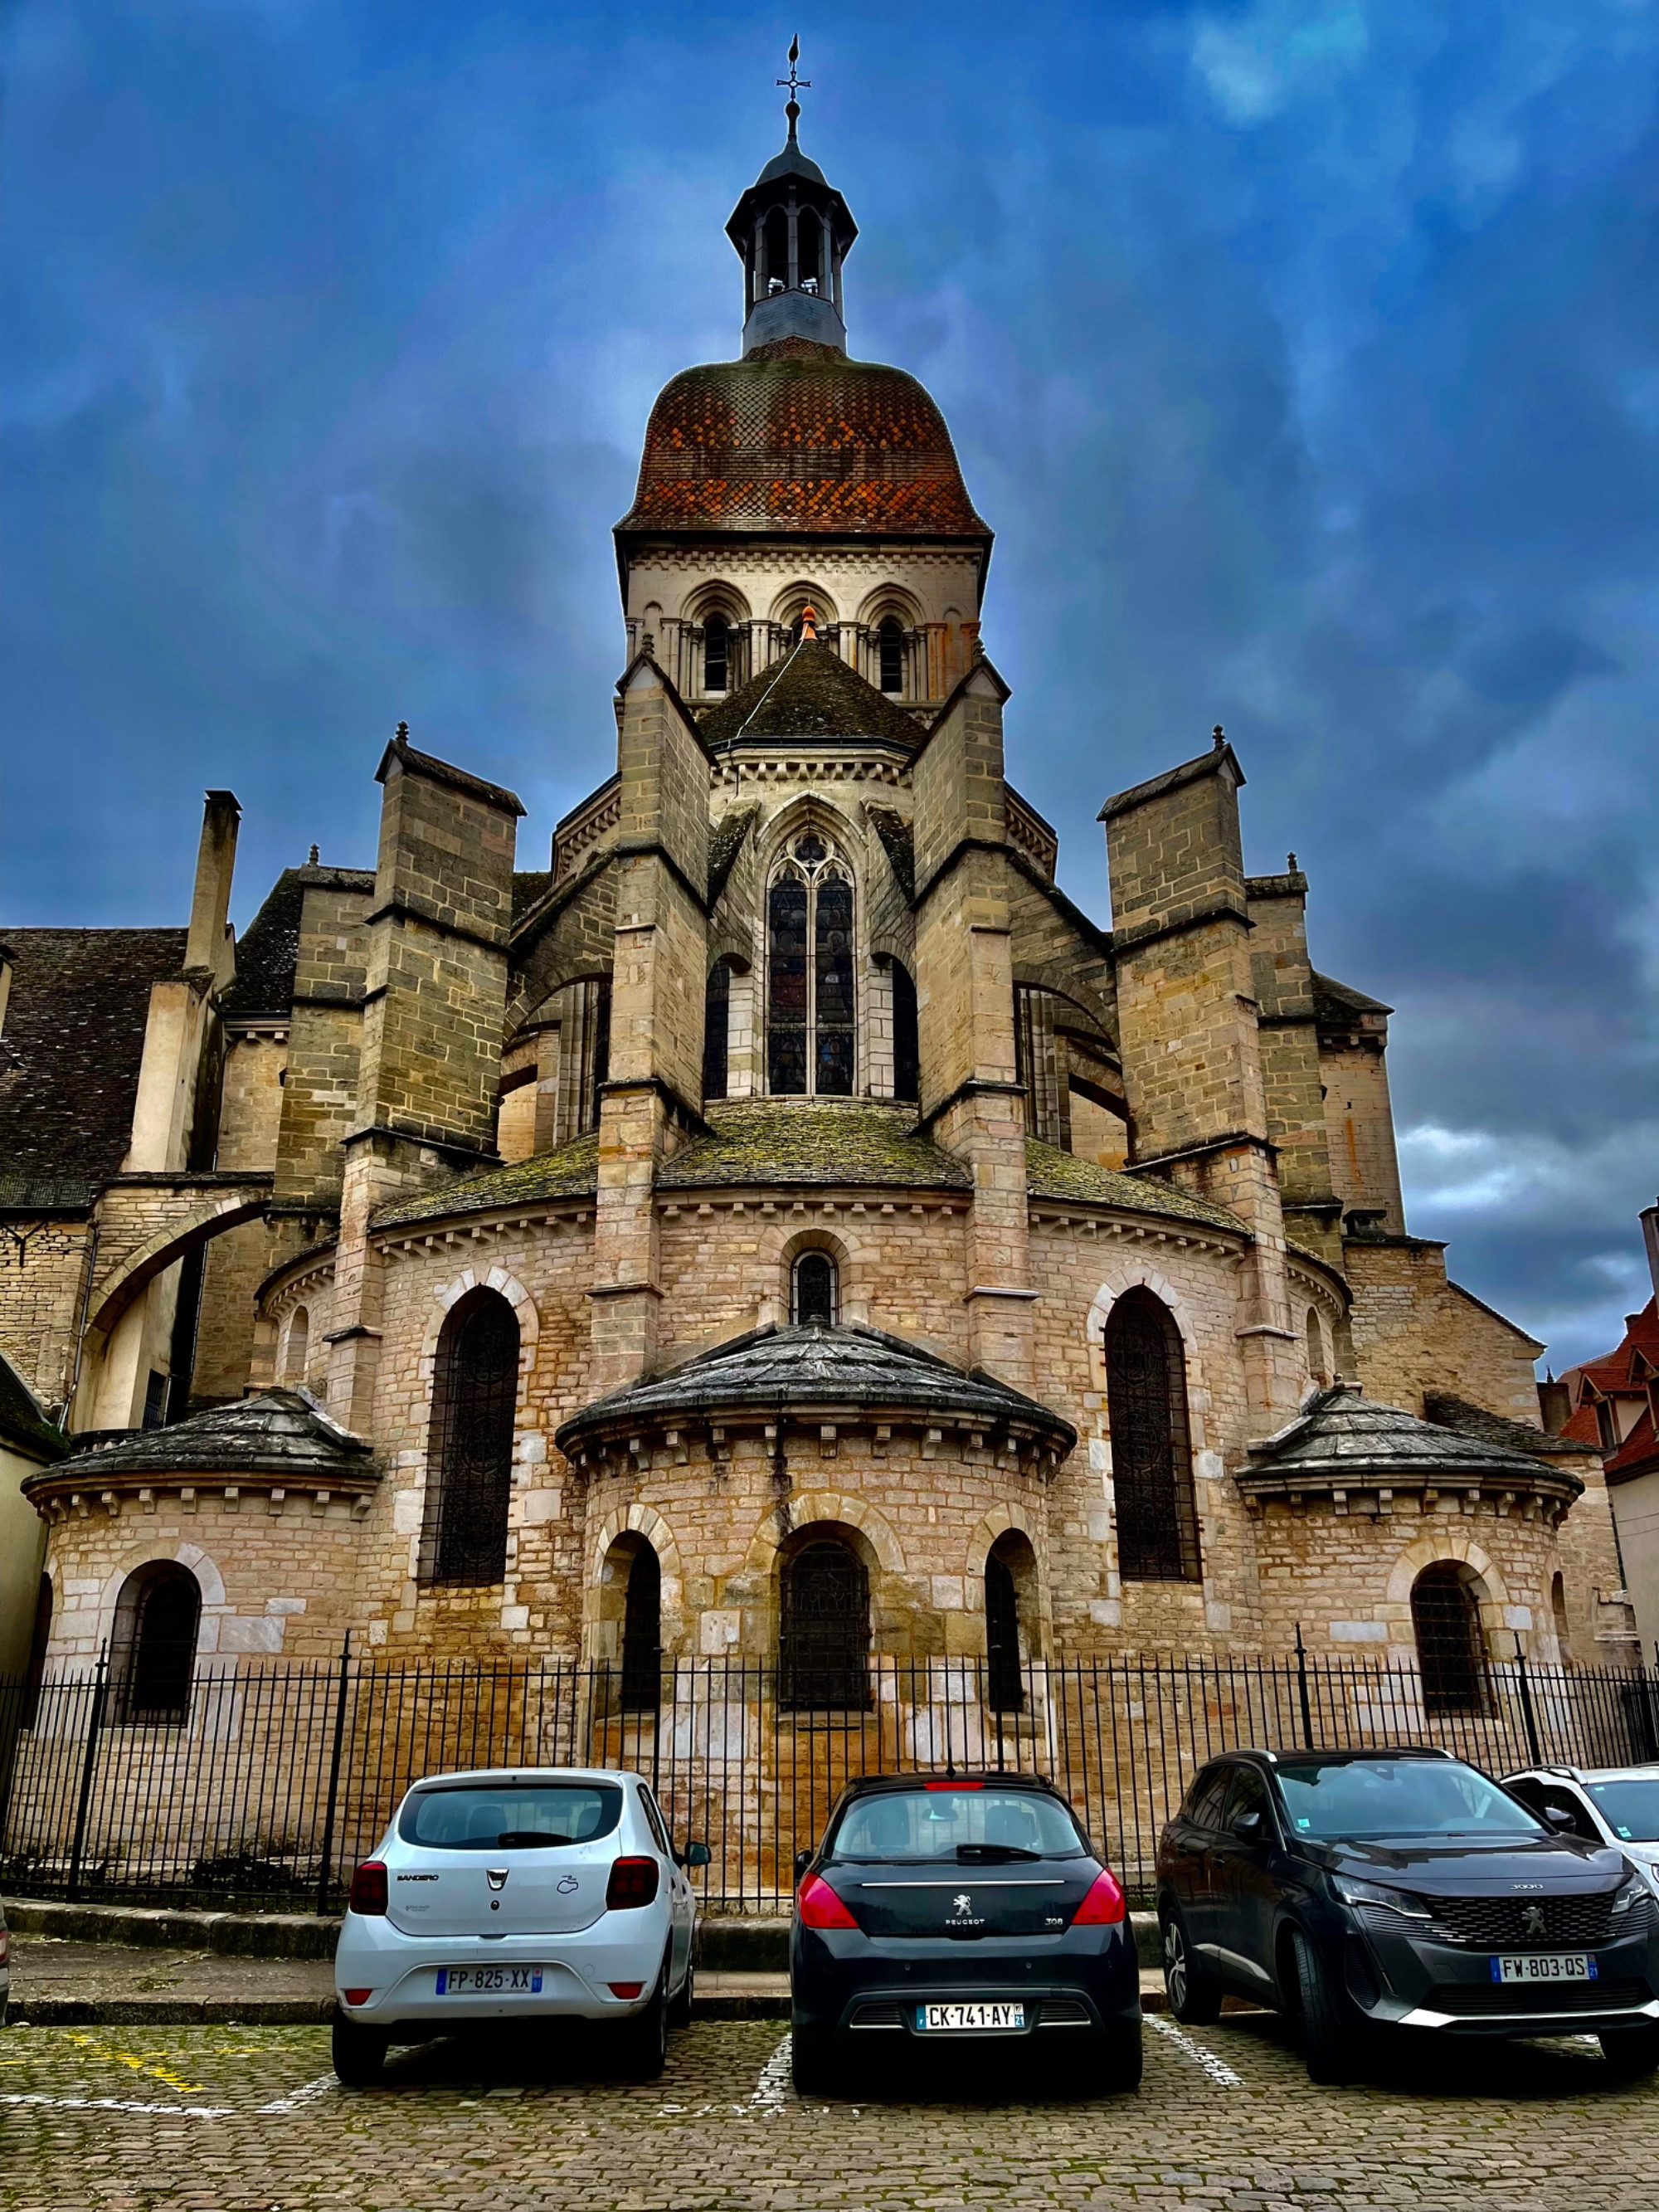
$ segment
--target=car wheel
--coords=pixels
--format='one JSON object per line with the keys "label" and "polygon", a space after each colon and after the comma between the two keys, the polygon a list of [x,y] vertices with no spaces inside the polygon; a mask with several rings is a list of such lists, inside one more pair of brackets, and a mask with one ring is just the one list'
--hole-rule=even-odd
{"label": "car wheel", "polygon": [[689,1956],[682,1986],[669,2002],[667,2018],[669,2027],[677,2029],[687,2027],[691,2024],[695,1971],[694,1965]]}
{"label": "car wheel", "polygon": [[331,2026],[331,2055],[333,2071],[343,2084],[351,2087],[369,2087],[380,2080],[391,2041],[388,2033],[337,2016]]}
{"label": "car wheel", "polygon": [[1602,2032],[1598,2037],[1604,2059],[1620,2079],[1636,2079],[1653,2074],[1659,2066],[1659,2029],[1644,2027]]}
{"label": "car wheel", "polygon": [[621,2025],[617,2031],[621,2049],[621,2069],[626,2078],[641,2081],[657,2079],[662,2073],[666,2062],[668,2020],[667,1962],[665,1959],[649,2001],[642,2010]]}
{"label": "car wheel", "polygon": [[1175,2018],[1185,2024],[1207,2025],[1216,2021],[1219,2015],[1223,1994],[1220,1981],[1213,1968],[1194,1951],[1184,1923],[1177,1909],[1170,1905],[1161,1917],[1163,1968],[1170,2008]]}
{"label": "car wheel", "polygon": [[1333,1987],[1310,1940],[1298,1929],[1292,1935],[1305,2063],[1310,2080],[1320,2086],[1339,2086],[1350,2081],[1364,2063],[1364,2035],[1342,1993]]}
{"label": "car wheel", "polygon": [[793,2087],[801,2094],[833,2094],[839,2085],[841,2070],[835,2056],[832,2035],[822,2027],[793,2027],[791,2040],[791,2070]]}

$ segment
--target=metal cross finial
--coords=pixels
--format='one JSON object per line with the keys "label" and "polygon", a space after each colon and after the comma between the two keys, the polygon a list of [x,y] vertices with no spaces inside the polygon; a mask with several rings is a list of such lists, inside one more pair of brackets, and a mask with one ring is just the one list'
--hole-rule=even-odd
{"label": "metal cross finial", "polygon": [[800,111],[796,94],[799,88],[811,88],[811,80],[799,79],[796,67],[799,56],[799,35],[793,36],[788,55],[789,74],[787,78],[775,81],[779,87],[787,87],[790,95],[785,109],[790,141],[793,142],[796,136],[796,125]]}

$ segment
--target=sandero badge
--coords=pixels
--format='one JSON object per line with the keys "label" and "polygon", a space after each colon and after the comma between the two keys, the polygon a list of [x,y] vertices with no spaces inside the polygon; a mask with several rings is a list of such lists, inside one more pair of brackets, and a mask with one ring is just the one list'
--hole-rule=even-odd
{"label": "sandero badge", "polygon": [[1135,2088],[1142,2071],[1138,1972],[1122,1889],[1089,1841],[1066,1799],[1044,1778],[1020,1774],[866,1777],[849,1785],[833,1809],[819,1846],[799,1855],[791,1949],[793,2070],[799,2088],[826,2089],[856,2057],[918,2056],[921,2046],[1017,2041],[1038,2044],[1079,2086],[1107,2092]]}

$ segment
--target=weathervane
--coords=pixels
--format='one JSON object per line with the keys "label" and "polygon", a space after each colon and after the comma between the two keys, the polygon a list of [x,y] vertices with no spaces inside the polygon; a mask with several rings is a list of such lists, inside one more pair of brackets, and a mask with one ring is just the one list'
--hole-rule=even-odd
{"label": "weathervane", "polygon": [[799,35],[793,36],[788,55],[789,74],[787,78],[775,81],[779,87],[787,87],[791,96],[786,105],[789,138],[792,143],[796,139],[796,126],[800,110],[796,94],[799,88],[811,88],[811,80],[799,79],[796,68],[799,55]]}

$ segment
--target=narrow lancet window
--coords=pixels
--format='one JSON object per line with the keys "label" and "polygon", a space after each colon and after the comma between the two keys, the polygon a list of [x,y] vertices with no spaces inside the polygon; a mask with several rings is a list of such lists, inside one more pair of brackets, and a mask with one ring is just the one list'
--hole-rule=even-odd
{"label": "narrow lancet window", "polygon": [[904,689],[904,636],[902,625],[896,617],[889,617],[879,624],[877,635],[878,672],[878,687],[884,693],[901,695]]}
{"label": "narrow lancet window", "polygon": [[854,887],[847,866],[815,830],[797,836],[780,867],[769,895],[768,1088],[773,1096],[852,1096],[856,1069]]}
{"label": "narrow lancet window", "polygon": [[1190,1460],[1183,1348],[1179,1333],[1164,1304],[1148,1291],[1138,1288],[1126,1292],[1114,1305],[1106,1328],[1104,1348],[1120,1572],[1125,1580],[1197,1580],[1201,1578],[1198,1528]]}
{"label": "narrow lancet window", "polygon": [[470,1291],[451,1309],[439,1341],[435,1365],[423,1579],[435,1583],[487,1585],[504,1579],[520,1352],[520,1328],[511,1304],[495,1291],[481,1287]]}

